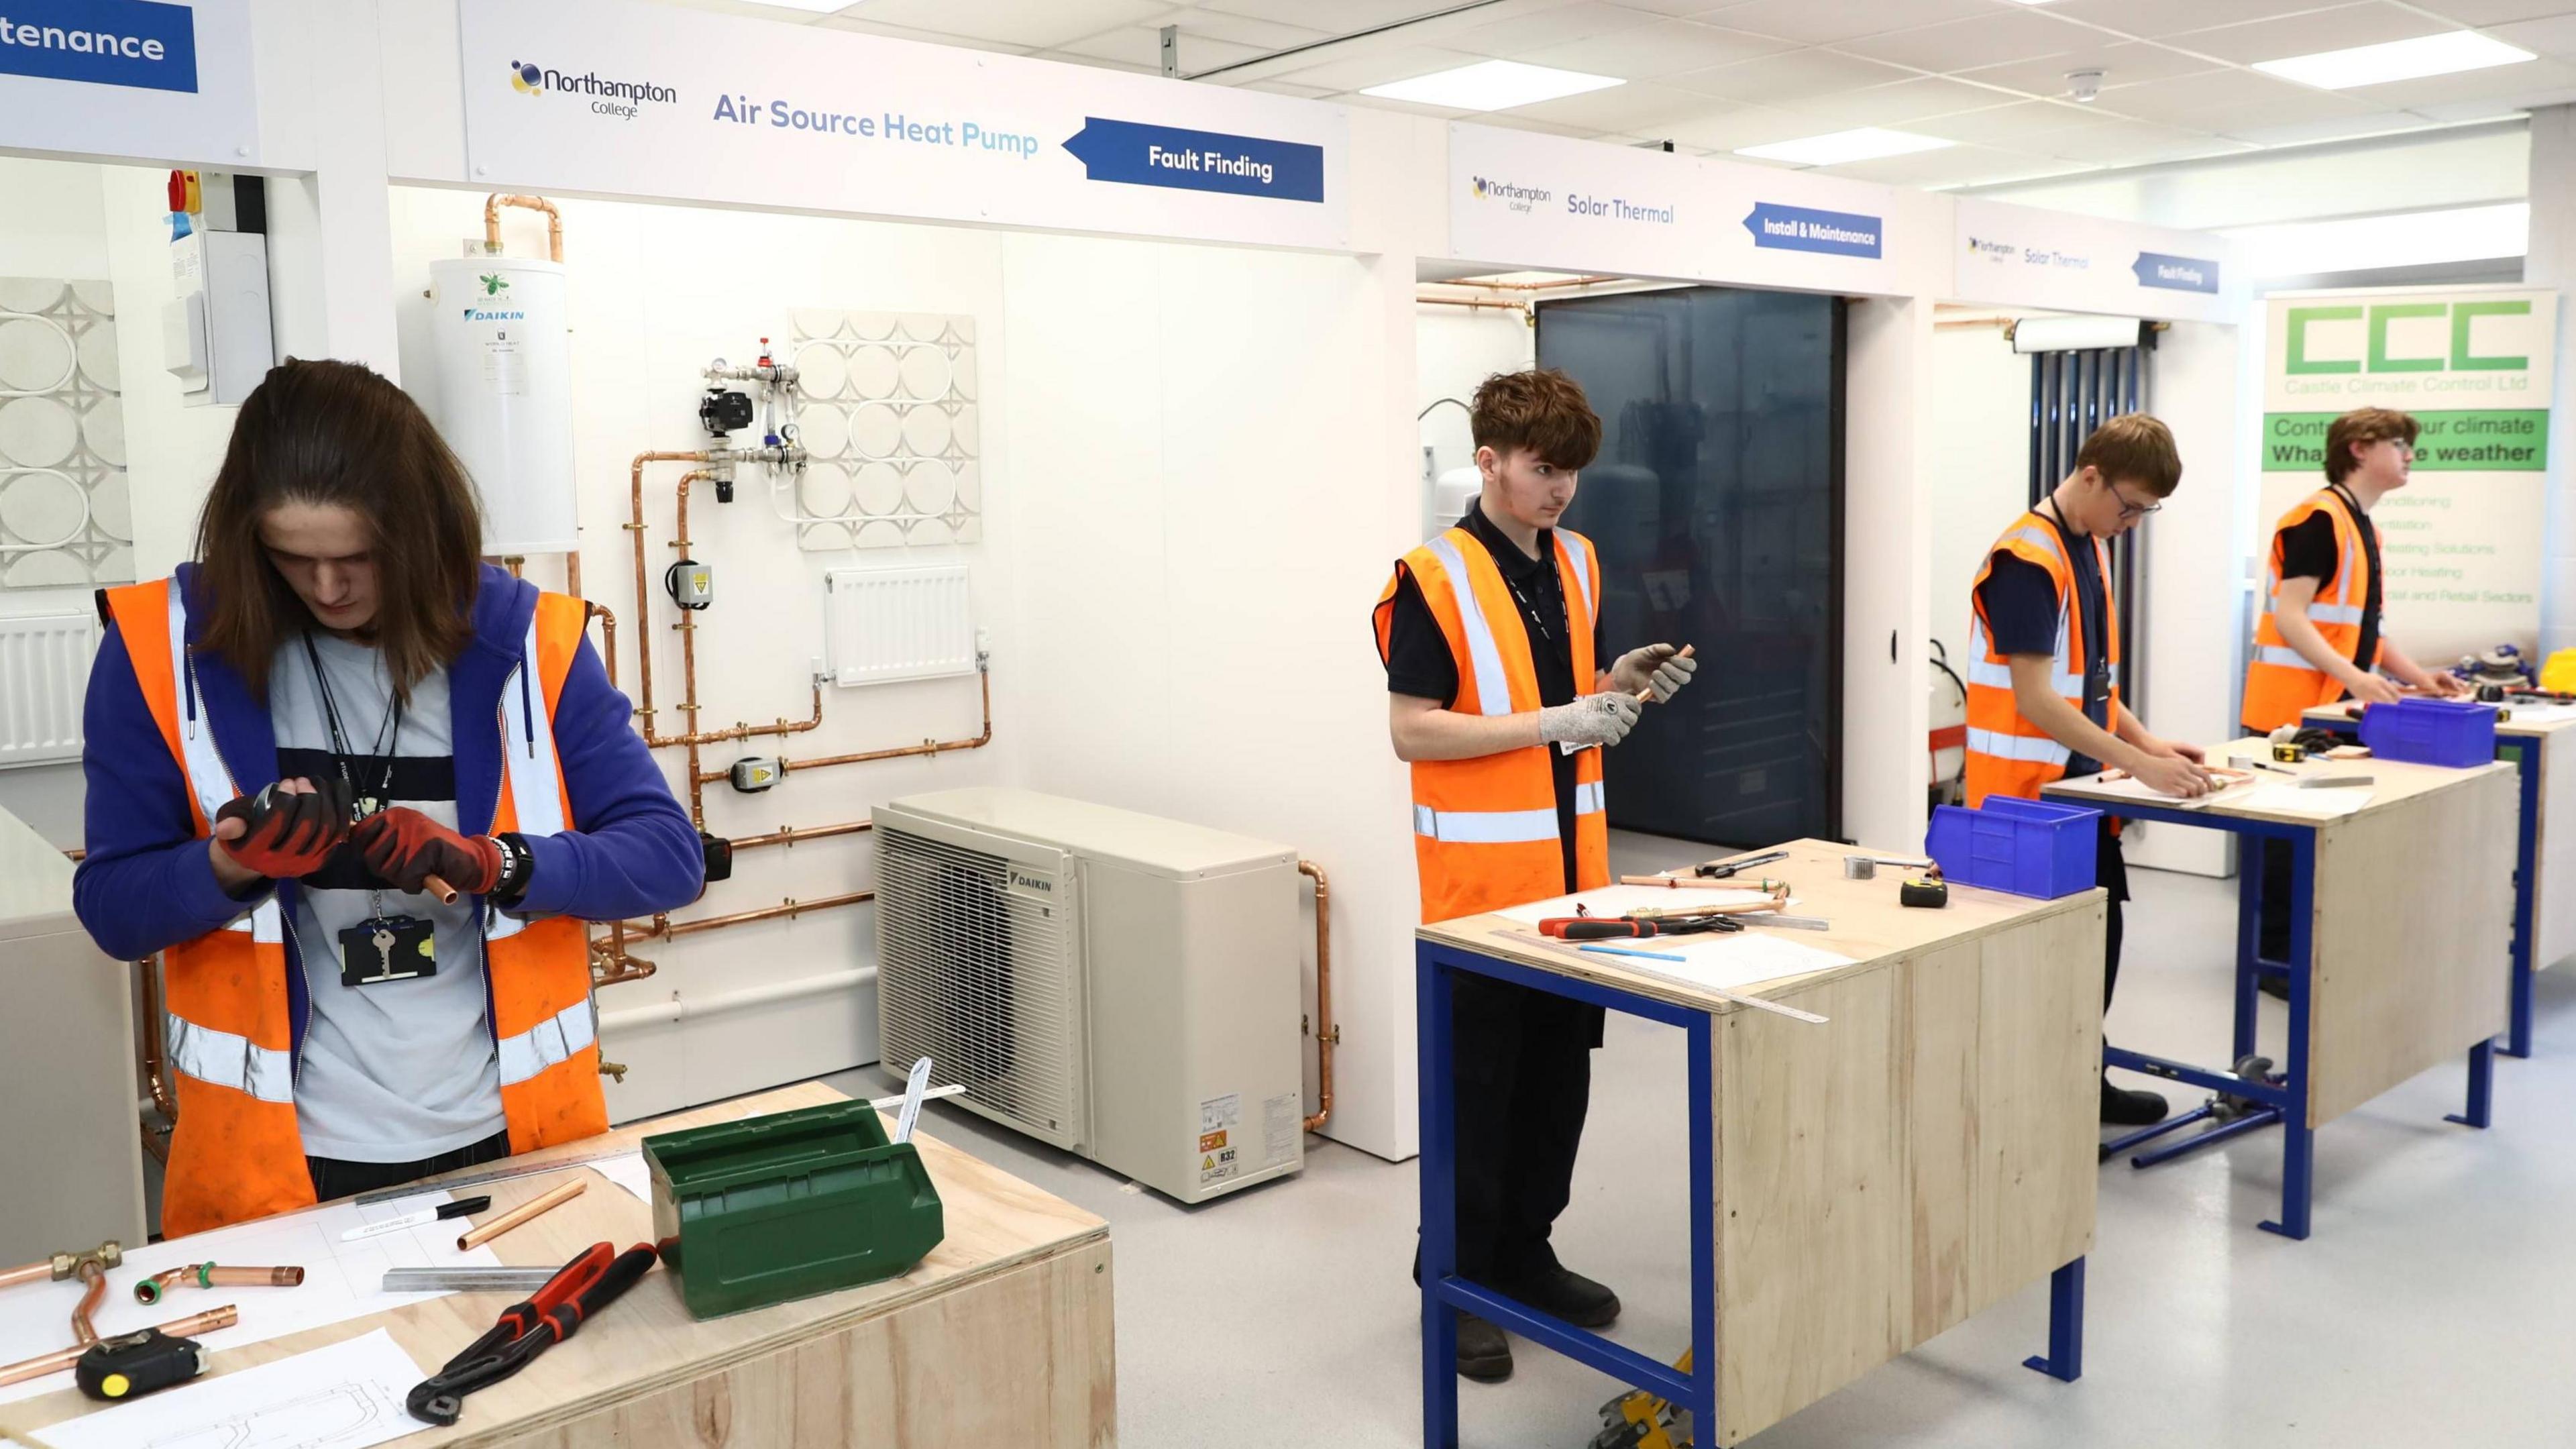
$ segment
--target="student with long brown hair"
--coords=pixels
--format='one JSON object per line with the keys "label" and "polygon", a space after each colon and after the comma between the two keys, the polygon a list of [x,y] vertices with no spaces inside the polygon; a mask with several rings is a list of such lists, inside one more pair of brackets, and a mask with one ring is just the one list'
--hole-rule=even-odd
{"label": "student with long brown hair", "polygon": [[102,950],[125,959],[164,953],[167,1049],[179,1106],[164,1191],[162,1230],[173,1237],[578,1138],[606,1129],[583,923],[685,905],[702,889],[701,846],[583,634],[585,607],[481,563],[478,504],[463,468],[410,397],[362,365],[290,360],[245,400],[200,522],[195,560],[167,579],[102,591],[105,634],[88,686],[85,745],[87,854],[76,879],[76,910]]}

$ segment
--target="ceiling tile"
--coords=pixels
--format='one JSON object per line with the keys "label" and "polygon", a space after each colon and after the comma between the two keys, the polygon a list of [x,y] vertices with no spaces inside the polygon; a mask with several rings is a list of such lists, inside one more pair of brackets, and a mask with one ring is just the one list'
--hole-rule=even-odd
{"label": "ceiling tile", "polygon": [[[1401,22],[1420,15],[1424,7],[1416,0],[1203,0],[1199,11],[1247,17],[1340,34]],[[954,5],[955,0],[931,0],[935,3]]]}
{"label": "ceiling tile", "polygon": [[2247,143],[2216,137],[2202,131],[2132,122],[2117,123],[2068,130],[2051,139],[2046,153],[2068,159],[2120,165],[2138,165],[2253,150]]}
{"label": "ceiling tile", "polygon": [[1148,22],[1150,28],[1168,23],[1177,25],[1185,42],[1194,37],[1277,50],[1330,38],[1335,33],[1306,26],[1231,14],[1201,7],[1172,11]]}
{"label": "ceiling tile", "polygon": [[1676,74],[1662,79],[1663,84],[1748,103],[1781,103],[1913,78],[1911,73],[1900,68],[1826,50],[1809,49],[1785,52],[1755,61]]}
{"label": "ceiling tile", "polygon": [[2046,101],[2027,101],[1912,122],[1907,129],[1960,142],[2004,149],[2046,152],[2051,138],[2059,133],[2112,123],[2113,119],[2071,104]]}
{"label": "ceiling tile", "polygon": [[[1085,60],[1141,67],[1159,75],[1161,59],[1159,27],[1148,25],[1122,27],[1057,47],[1056,52]],[[1267,47],[1236,44],[1183,33],[1178,38],[1179,63],[1185,75],[1269,54]]]}
{"label": "ceiling tile", "polygon": [[1481,24],[1452,24],[1439,27],[1438,33],[1420,36],[1441,45],[1489,56],[1518,58],[1523,51],[1615,33],[1660,20],[1655,14],[1597,0],[1579,0]]}
{"label": "ceiling tile", "polygon": [[1043,49],[1052,48],[1124,25],[1138,23],[1166,13],[1170,6],[1150,0],[981,0],[968,6],[948,0],[869,0],[856,18],[875,23]]}
{"label": "ceiling tile", "polygon": [[2428,0],[2423,8],[2465,25],[2484,26],[2566,13],[2569,7],[2564,0]]}
{"label": "ceiling tile", "polygon": [[2339,96],[2246,70],[2217,69],[2186,76],[2107,89],[2094,105],[2097,110],[2114,115],[2156,122],[2190,123],[2195,114],[2267,104],[2286,105],[2309,99],[2324,103],[2323,108],[2291,119],[2373,108],[2365,103],[2338,105]]}
{"label": "ceiling tile", "polygon": [[2001,85],[2042,97],[2060,96],[2068,92],[2067,72],[2080,69],[2103,70],[2105,88],[2167,78],[2215,68],[2212,62],[2155,44],[2136,42],[2079,45],[2075,50],[2043,58],[1954,72],[1958,79]]}
{"label": "ceiling tile", "polygon": [[1962,146],[1824,168],[1826,174],[1901,186],[1945,186],[1990,184],[2064,173],[2077,167],[2063,160],[1985,148]]}
{"label": "ceiling tile", "polygon": [[1032,50],[1030,46],[929,31],[912,27],[887,24],[865,19],[837,15],[820,18],[815,24],[822,28],[998,53],[1026,55]]}
{"label": "ceiling tile", "polygon": [[2300,123],[2228,131],[2231,138],[2267,147],[2300,145],[2358,137],[2383,135],[2427,128],[2430,123],[2413,113],[2376,111],[2359,115]]}
{"label": "ceiling tile", "polygon": [[1513,54],[1513,60],[1635,79],[1648,79],[1747,61],[1793,48],[1793,42],[1679,20],[1659,20],[1649,24],[1577,41]]}
{"label": "ceiling tile", "polygon": [[2511,101],[2519,105],[2545,104],[2543,98],[2576,86],[2576,64],[2554,59],[2542,59],[2479,70],[2357,88],[2342,94],[2365,99],[2371,106],[2402,108],[2475,100]]}
{"label": "ceiling tile", "polygon": [[1732,105],[1710,99],[1708,108],[1657,128],[1657,134],[1686,147],[1703,148],[1722,155],[1740,148],[1800,138],[1818,133],[1811,119],[1769,107]]}
{"label": "ceiling tile", "polygon": [[1249,83],[1239,88],[1308,99],[1319,99],[1336,93],[1318,87],[1303,85],[1283,80],[1263,80]]}
{"label": "ceiling tile", "polygon": [[2143,4],[2136,0],[2055,0],[2049,7],[2051,13],[2133,36],[2155,37],[2333,7],[2339,0],[2157,0]]}
{"label": "ceiling tile", "polygon": [[1589,128],[1593,132],[1616,131],[1638,134],[1658,134],[1666,123],[1704,111],[1709,99],[1698,94],[1647,83],[1632,83],[1512,109],[1509,115]]}
{"label": "ceiling tile", "polygon": [[1524,114],[1497,112],[1474,117],[1476,123],[1578,139],[1593,139],[1603,134],[1600,128],[1565,124],[1542,120]]}
{"label": "ceiling tile", "polygon": [[2497,39],[2546,55],[2562,57],[2576,56],[2576,13],[2543,19],[2488,27],[2487,33]]}
{"label": "ceiling tile", "polygon": [[2099,33],[2050,15],[2046,10],[1994,9],[1979,17],[1846,40],[1836,47],[1854,54],[1928,71],[1947,72],[2065,53],[2096,42]]}
{"label": "ceiling tile", "polygon": [[1374,49],[1356,46],[1346,49],[1338,47],[1316,53],[1316,65],[1283,69],[1270,78],[1293,79],[1299,83],[1335,90],[1355,90],[1478,63],[1485,57],[1422,46],[1399,46]]}
{"label": "ceiling tile", "polygon": [[1471,120],[1481,123],[1488,119],[1488,114],[1460,110],[1349,92],[1336,94],[1332,97],[1336,102],[1356,106],[1451,120]]}
{"label": "ceiling tile", "polygon": [[1028,51],[1030,58],[1060,63],[1149,75],[1159,75],[1159,62],[1147,64],[1127,60],[1089,56],[1065,50]]}
{"label": "ceiling tile", "polygon": [[2413,38],[2454,30],[2456,25],[2379,0],[2166,37],[2165,44],[2240,65]]}
{"label": "ceiling tile", "polygon": [[1696,16],[1707,23],[1813,44],[1831,43],[1902,28],[1991,14],[1996,9],[1993,0],[1742,0],[1735,4],[1719,4]]}
{"label": "ceiling tile", "polygon": [[1823,96],[1789,103],[1786,109],[1817,119],[1821,132],[1872,126],[1893,126],[1925,118],[1989,108],[2010,98],[1978,87],[1944,79],[1927,77],[1893,84]]}

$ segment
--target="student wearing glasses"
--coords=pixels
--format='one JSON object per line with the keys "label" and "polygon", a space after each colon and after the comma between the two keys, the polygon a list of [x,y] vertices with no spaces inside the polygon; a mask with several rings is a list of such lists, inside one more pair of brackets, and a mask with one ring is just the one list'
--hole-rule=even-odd
{"label": "student wearing glasses", "polygon": [[[2168,427],[2152,416],[2129,413],[2106,421],[2081,446],[2073,470],[2048,497],[2013,523],[1992,548],[1973,583],[1965,786],[1972,809],[1994,794],[2035,799],[2047,783],[2118,767],[2156,791],[2180,798],[2205,794],[2213,783],[2198,747],[2164,741],[2150,733],[2119,698],[2120,630],[2107,586],[2108,540],[2128,531],[2174,492],[2182,470]],[[2117,825],[2107,816],[2097,855],[2097,882],[2109,892],[2104,997],[2107,1012],[2120,958],[2127,884]],[[2168,1105],[2158,1093],[2121,1089],[2103,1081],[2100,1118],[2105,1124],[2144,1125],[2163,1119]]]}
{"label": "student wearing glasses", "polygon": [[[2399,700],[2403,685],[2445,699],[2470,693],[2459,678],[2423,669],[2383,633],[2382,539],[2370,512],[2383,497],[2408,485],[2419,424],[2406,412],[2366,407],[2338,417],[2328,427],[2324,463],[2327,486],[2290,509],[2278,522],[2270,547],[2265,610],[2258,623],[2244,694],[2242,722],[2249,735],[2299,723],[2307,710],[2349,698],[2373,704]],[[2267,841],[2259,952],[2266,960],[2283,960],[2289,948],[2291,853],[2286,841]],[[2268,973],[2260,984],[2269,995],[2286,996],[2285,979]]]}

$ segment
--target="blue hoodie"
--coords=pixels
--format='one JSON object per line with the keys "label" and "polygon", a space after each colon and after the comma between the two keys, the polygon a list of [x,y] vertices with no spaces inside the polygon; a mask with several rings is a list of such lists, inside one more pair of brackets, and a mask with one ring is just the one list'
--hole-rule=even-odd
{"label": "blue hoodie", "polygon": [[[75,909],[101,950],[130,961],[221,928],[259,902],[225,894],[194,828],[187,782],[150,714],[120,632],[110,623],[93,665],[85,705],[86,850],[75,879]],[[665,911],[694,901],[703,889],[703,854],[696,832],[631,723],[631,702],[610,684],[587,638],[575,655],[555,710],[553,737],[577,830],[527,838],[533,869],[518,912],[607,920]],[[503,777],[498,709],[523,710],[531,732],[540,706],[524,644],[540,590],[485,564],[473,607],[473,639],[448,669],[458,831],[469,837],[491,831]],[[181,679],[183,715],[201,711],[237,788],[252,794],[279,775],[269,706],[216,654],[197,655],[193,690]],[[181,565],[176,578],[187,599],[192,645],[209,603],[194,565]],[[303,974],[290,939],[287,978],[299,1050],[306,1017]],[[292,914],[294,881],[276,883],[281,907]]]}

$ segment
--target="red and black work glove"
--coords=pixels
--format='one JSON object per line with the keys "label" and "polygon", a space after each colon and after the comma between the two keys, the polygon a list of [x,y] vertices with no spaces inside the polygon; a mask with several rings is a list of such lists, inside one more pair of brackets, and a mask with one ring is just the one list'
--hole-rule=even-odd
{"label": "red and black work glove", "polygon": [[[274,782],[254,796],[237,797],[218,809],[214,826],[219,846],[238,864],[268,878],[299,878],[316,870],[351,835],[350,802],[344,786],[335,781],[317,784],[308,792],[290,793]],[[240,822],[242,832],[228,838],[222,828],[225,822]]]}
{"label": "red and black work glove", "polygon": [[499,844],[489,837],[466,837],[410,807],[394,806],[359,822],[349,835],[371,872],[405,893],[421,893],[429,876],[436,875],[462,893],[489,894],[500,881],[503,861]]}

